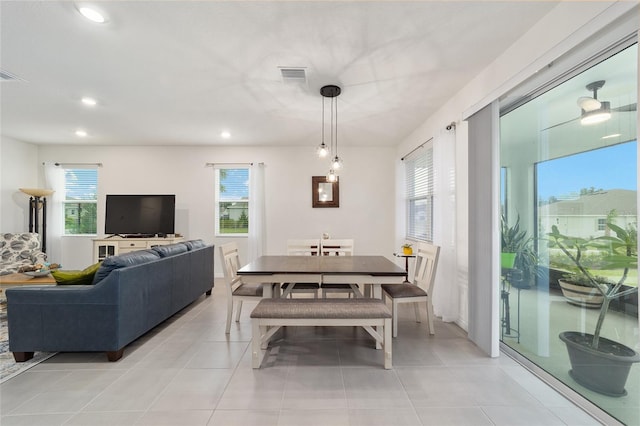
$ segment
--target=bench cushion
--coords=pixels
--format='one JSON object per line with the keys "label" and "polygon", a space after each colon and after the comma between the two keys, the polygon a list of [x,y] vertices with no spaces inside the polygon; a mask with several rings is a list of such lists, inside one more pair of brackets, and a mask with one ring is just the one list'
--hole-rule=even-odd
{"label": "bench cushion", "polygon": [[251,314],[251,318],[276,318],[299,319],[317,318],[320,319],[349,319],[372,318],[392,318],[391,310],[379,299],[373,299],[361,298],[359,299],[265,299],[261,300]]}

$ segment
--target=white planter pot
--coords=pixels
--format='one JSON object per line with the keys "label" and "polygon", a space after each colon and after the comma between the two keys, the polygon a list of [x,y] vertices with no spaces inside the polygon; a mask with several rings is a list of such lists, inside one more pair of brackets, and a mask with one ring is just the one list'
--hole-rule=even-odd
{"label": "white planter pot", "polygon": [[559,283],[563,294],[569,303],[579,306],[590,308],[598,308],[602,305],[603,297],[601,293],[595,288],[582,286],[570,283],[560,278]]}

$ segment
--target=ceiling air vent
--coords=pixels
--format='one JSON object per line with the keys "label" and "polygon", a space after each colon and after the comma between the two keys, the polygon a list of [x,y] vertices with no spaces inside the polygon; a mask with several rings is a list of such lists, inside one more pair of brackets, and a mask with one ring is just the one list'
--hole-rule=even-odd
{"label": "ceiling air vent", "polygon": [[282,76],[283,82],[288,83],[306,83],[306,72],[305,68],[284,67],[280,67],[281,74]]}

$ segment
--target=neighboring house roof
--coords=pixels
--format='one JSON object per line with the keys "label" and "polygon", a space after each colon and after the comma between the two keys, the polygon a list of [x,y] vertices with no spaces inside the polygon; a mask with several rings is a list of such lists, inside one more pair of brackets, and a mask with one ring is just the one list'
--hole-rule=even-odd
{"label": "neighboring house roof", "polygon": [[548,215],[560,216],[561,215],[597,215],[604,216],[608,215],[611,210],[615,209],[617,215],[626,216],[633,215],[637,215],[637,191],[617,189],[611,189],[578,196],[575,200],[564,200],[555,202],[540,208]]}

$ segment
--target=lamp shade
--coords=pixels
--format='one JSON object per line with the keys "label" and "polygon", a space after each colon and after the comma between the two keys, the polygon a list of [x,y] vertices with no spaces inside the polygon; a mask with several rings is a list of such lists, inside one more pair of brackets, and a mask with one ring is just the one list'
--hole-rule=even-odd
{"label": "lamp shade", "polygon": [[28,195],[35,197],[44,197],[50,195],[55,191],[51,189],[29,188],[19,188],[20,191]]}
{"label": "lamp shade", "polygon": [[589,111],[582,110],[581,119],[581,125],[588,125],[600,123],[609,120],[611,117],[611,113],[610,106],[609,102],[604,101],[599,108]]}

